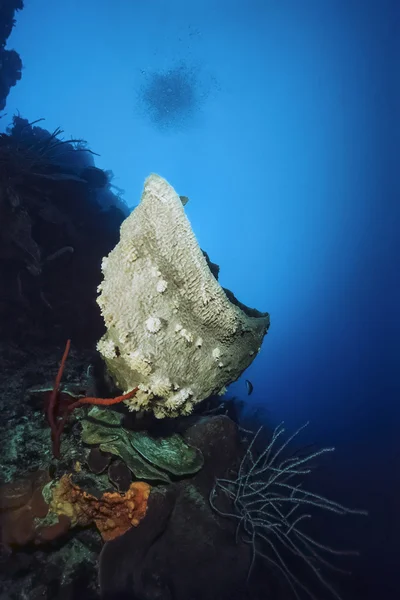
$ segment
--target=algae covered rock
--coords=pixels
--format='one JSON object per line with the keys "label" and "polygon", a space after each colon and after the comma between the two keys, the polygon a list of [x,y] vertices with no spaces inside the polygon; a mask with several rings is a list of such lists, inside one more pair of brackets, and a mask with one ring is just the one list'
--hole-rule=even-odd
{"label": "algae covered rock", "polygon": [[102,262],[104,279],[99,288],[98,302],[108,331],[98,343],[98,348],[116,385],[127,392],[138,386],[139,390],[134,398],[126,402],[132,410],[152,410],[156,417],[190,414],[195,404],[215,393],[223,393],[225,387],[238,378],[256,356],[269,326],[269,315],[245,307],[228,296],[211,272],[186,216],[180,196],[162,177],[153,174],[146,180],[141,201],[121,226],[120,242]]}

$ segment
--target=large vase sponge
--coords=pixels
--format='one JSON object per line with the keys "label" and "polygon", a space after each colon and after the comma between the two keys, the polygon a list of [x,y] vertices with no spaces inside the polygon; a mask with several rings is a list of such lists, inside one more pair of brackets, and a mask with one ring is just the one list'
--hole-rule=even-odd
{"label": "large vase sponge", "polygon": [[229,293],[230,299],[211,272],[189,223],[180,197],[168,183],[158,175],[153,174],[146,179],[140,203],[122,224],[119,243],[103,261],[102,268],[104,279],[99,288],[98,301],[108,331],[98,343],[98,349],[105,361],[109,372],[119,388],[128,391],[139,386],[139,390],[135,397],[127,402],[132,410],[152,410],[157,417],[172,416],[190,413],[194,405],[212,394],[221,392],[247,368],[259,351],[263,338],[269,327],[269,315],[243,306]]}

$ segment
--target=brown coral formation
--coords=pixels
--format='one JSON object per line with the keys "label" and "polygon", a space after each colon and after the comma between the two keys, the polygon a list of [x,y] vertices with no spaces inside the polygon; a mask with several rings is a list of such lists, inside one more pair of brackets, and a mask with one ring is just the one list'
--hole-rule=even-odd
{"label": "brown coral formation", "polygon": [[49,507],[45,501],[42,494],[43,487],[50,481],[47,471],[38,471],[34,473],[28,473],[25,477],[9,483],[3,484],[0,488],[0,543],[6,547],[20,547],[30,543],[37,544],[53,541],[68,530],[70,526],[70,521],[67,516],[62,516],[48,524],[40,521],[47,516]]}
{"label": "brown coral formation", "polygon": [[[71,481],[71,475],[64,475],[58,482],[48,485],[51,481],[46,471],[39,471],[35,473],[29,473],[23,478],[0,486],[0,544],[8,548],[21,547],[31,543],[36,545],[50,542],[65,534],[70,528],[76,526],[89,526],[94,522],[104,541],[110,541],[121,535],[133,526],[137,526],[146,514],[148,500],[150,493],[150,485],[144,482],[133,482],[126,493],[106,492],[99,498],[85,491]],[[49,504],[42,495],[46,485],[45,495]]]}
{"label": "brown coral formation", "polygon": [[150,493],[150,485],[144,482],[133,482],[126,493],[122,494],[115,492],[106,492],[99,498],[85,491],[71,481],[71,476],[64,475],[54,489],[50,509],[59,516],[63,515],[69,518],[72,526],[78,525],[87,526],[94,522],[104,541],[110,541],[121,535],[133,526],[137,526],[146,514],[147,504]]}

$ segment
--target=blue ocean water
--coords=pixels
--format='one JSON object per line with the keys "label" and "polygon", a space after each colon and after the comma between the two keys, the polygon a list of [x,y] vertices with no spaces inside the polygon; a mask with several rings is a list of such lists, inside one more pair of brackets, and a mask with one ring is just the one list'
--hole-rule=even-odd
{"label": "blue ocean water", "polygon": [[[139,202],[144,179],[155,171],[190,199],[185,209],[201,246],[220,267],[220,282],[246,304],[271,313],[271,327],[257,359],[228,392],[246,400],[249,410],[261,406],[272,425],[283,420],[291,431],[309,420],[308,439],[321,446],[336,446],[336,453],[324,462],[317,474],[325,493],[348,505],[369,510],[369,518],[345,523],[361,556],[353,565],[354,598],[394,600],[399,597],[400,475],[400,251],[399,114],[400,4],[394,0],[282,0],[205,0],[197,4],[181,0],[140,2],[93,0],[47,3],[30,0],[19,14],[7,46],[18,50],[24,65],[22,78],[10,93],[1,127],[6,126],[17,111],[29,121],[44,117],[44,126],[51,131],[60,126],[68,136],[84,138],[98,155],[95,166],[113,171],[115,184],[130,209]],[[248,398],[244,379],[250,379],[255,389]]]}

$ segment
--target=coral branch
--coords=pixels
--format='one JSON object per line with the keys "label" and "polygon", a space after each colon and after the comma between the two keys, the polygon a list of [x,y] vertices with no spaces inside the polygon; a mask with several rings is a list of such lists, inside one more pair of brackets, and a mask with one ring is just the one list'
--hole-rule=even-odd
{"label": "coral branch", "polygon": [[[59,439],[62,429],[59,432],[59,426],[57,420],[58,405],[60,384],[65,366],[66,361],[69,353],[71,341],[72,340],[68,339],[56,378],[53,390],[50,397],[47,409],[47,416],[50,427],[53,447],[53,453],[55,457],[59,458]],[[62,426],[63,429],[64,424]]]}
{"label": "coral branch", "polygon": [[60,411],[60,385],[65,366],[66,361],[70,350],[71,340],[67,340],[66,346],[64,352],[49,401],[47,409],[47,417],[51,429],[52,447],[54,458],[60,458],[60,438],[69,414],[75,409],[86,404],[94,405],[109,406],[122,402],[133,397],[138,390],[138,387],[123,395],[112,398],[83,397],[74,402],[67,407],[61,419],[58,419]]}
{"label": "coral branch", "polygon": [[105,406],[113,405],[124,401],[131,398],[135,395],[139,388],[137,387],[131,391],[123,395],[113,398],[82,397],[78,400],[69,406],[67,410],[71,411],[80,406],[86,404]]}

